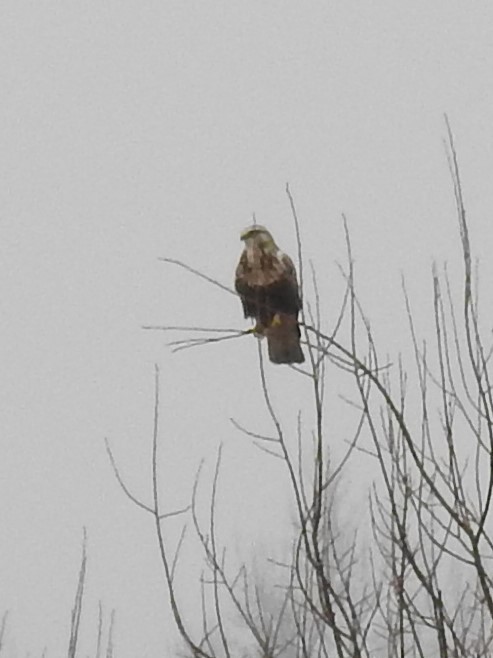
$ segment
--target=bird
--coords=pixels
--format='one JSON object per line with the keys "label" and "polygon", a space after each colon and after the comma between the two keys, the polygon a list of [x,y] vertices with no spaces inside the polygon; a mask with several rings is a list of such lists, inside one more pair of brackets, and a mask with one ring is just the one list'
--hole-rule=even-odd
{"label": "bird", "polygon": [[245,245],[235,272],[235,289],[241,300],[245,318],[254,318],[256,323],[252,332],[260,338],[267,337],[269,360],[276,364],[304,363],[304,356],[300,343],[300,332],[298,316],[302,306],[299,287],[295,267],[291,258],[278,247],[269,231],[263,226],[255,224],[243,230],[240,237]]}

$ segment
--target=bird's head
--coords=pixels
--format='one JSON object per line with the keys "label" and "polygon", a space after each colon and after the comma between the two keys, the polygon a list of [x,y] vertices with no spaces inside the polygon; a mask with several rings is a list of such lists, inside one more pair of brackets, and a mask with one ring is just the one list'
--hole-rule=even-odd
{"label": "bird's head", "polygon": [[275,248],[277,247],[270,232],[263,226],[256,224],[248,227],[242,231],[240,238],[244,242],[247,249],[257,247],[267,250]]}

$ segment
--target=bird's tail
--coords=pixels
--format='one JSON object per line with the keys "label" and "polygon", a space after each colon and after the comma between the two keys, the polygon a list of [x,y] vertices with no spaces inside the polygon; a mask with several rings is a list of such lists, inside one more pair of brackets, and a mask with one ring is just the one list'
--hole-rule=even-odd
{"label": "bird's tail", "polygon": [[304,357],[300,343],[300,330],[296,316],[282,313],[277,313],[274,317],[270,325],[264,333],[267,337],[269,358],[271,362],[278,364],[304,363]]}

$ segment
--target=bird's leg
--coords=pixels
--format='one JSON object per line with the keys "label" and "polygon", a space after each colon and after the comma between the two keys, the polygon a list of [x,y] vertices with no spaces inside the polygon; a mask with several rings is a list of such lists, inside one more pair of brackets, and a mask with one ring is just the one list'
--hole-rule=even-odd
{"label": "bird's leg", "polygon": [[275,328],[281,326],[282,322],[281,315],[278,313],[276,313],[273,318],[271,322],[270,326]]}

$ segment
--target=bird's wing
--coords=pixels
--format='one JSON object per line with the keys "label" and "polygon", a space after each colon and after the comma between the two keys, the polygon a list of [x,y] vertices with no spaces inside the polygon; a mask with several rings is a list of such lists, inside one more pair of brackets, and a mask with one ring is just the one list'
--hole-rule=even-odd
{"label": "bird's wing", "polygon": [[245,317],[249,312],[249,306],[247,300],[247,295],[251,288],[247,281],[247,258],[245,250],[241,255],[235,273],[235,289],[241,300]]}
{"label": "bird's wing", "polygon": [[299,309],[301,309],[301,296],[298,282],[297,278],[296,269],[292,260],[288,255],[283,252],[279,252],[278,256],[280,264],[281,264],[283,273],[283,277],[286,282],[290,287],[293,292],[296,296],[298,304]]}

